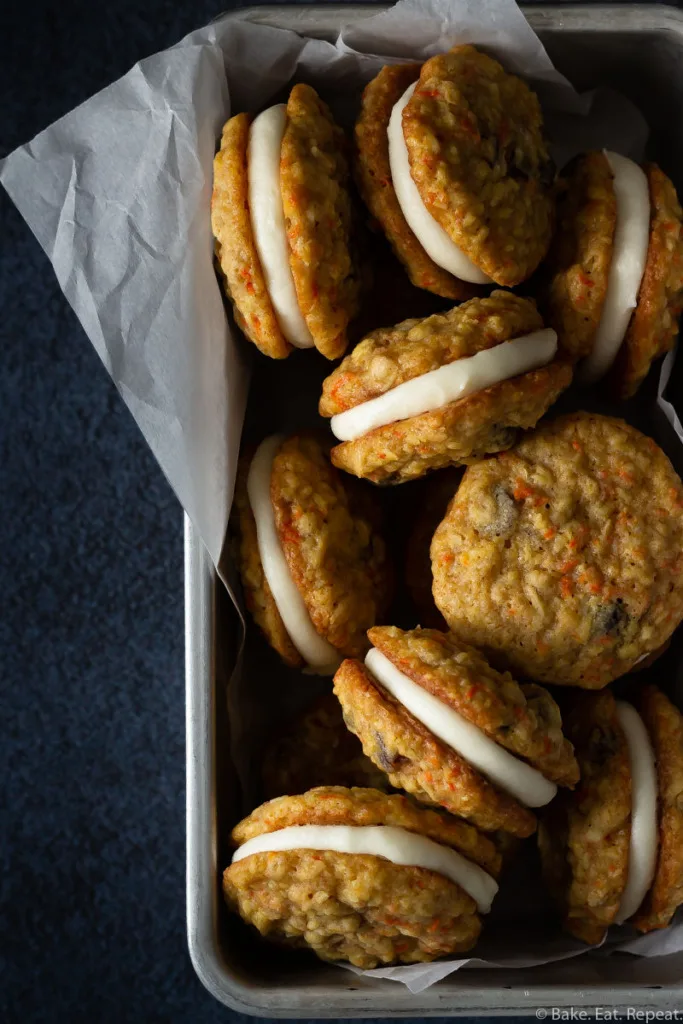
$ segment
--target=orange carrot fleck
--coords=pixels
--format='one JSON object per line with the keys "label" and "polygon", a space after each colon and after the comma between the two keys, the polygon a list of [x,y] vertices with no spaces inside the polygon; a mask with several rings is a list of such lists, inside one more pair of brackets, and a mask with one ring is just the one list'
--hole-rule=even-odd
{"label": "orange carrot fleck", "polygon": [[570,559],[561,566],[559,568],[560,573],[564,575],[572,571],[578,564],[578,559]]}
{"label": "orange carrot fleck", "polygon": [[520,501],[532,496],[535,493],[533,489],[528,486],[521,478],[518,478],[515,484],[515,488],[513,492],[513,496],[516,501]]}

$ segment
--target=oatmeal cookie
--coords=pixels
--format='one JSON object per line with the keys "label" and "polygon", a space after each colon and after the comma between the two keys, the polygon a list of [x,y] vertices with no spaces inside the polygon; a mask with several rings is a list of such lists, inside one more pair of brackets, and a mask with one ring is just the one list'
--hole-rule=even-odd
{"label": "oatmeal cookie", "polygon": [[584,695],[566,721],[567,733],[574,745],[581,773],[581,784],[573,794],[562,793],[541,816],[538,838],[544,877],[550,891],[561,910],[565,929],[576,937],[590,944],[599,944],[618,913],[627,878],[629,855],[631,811],[631,779],[627,743],[616,713],[616,704],[611,692],[605,691],[599,694]]}
{"label": "oatmeal cookie", "polygon": [[[618,212],[612,173],[607,157],[601,152],[590,152],[575,158],[564,173],[558,210],[558,226],[545,269],[540,301],[547,321],[557,331],[560,347],[574,361],[590,355],[602,316],[613,255],[615,229]],[[672,181],[654,164],[646,164],[644,170],[648,181],[650,201],[650,232],[646,263],[636,305],[623,341],[606,378],[612,391],[619,399],[628,399],[634,395],[655,360],[671,349],[675,341],[683,299],[683,239],[681,235],[682,212]]]}
{"label": "oatmeal cookie", "polygon": [[495,662],[524,677],[552,683],[598,689],[634,668],[640,659],[661,647],[683,618],[683,484],[655,442],[621,420],[580,411],[543,425],[510,451],[469,468],[431,544],[434,600],[452,631],[487,654]]}
{"label": "oatmeal cookie", "polygon": [[653,686],[649,686],[642,692],[639,710],[651,739],[656,759],[658,787],[659,850],[655,877],[649,893],[632,921],[637,929],[644,932],[666,927],[677,909],[683,902],[683,715],[661,691]]}
{"label": "oatmeal cookie", "polygon": [[461,300],[471,297],[477,289],[461,281],[435,263],[428,255],[408,225],[400,206],[393,186],[389,157],[387,132],[392,110],[405,91],[419,76],[420,64],[386,65],[365,88],[355,129],[356,158],[355,171],[360,192],[370,212],[382,229],[398,258],[405,267],[411,282],[416,286],[448,299]]}
{"label": "oatmeal cookie", "polygon": [[554,207],[554,170],[543,133],[541,109],[536,95],[517,77],[506,72],[497,61],[466,44],[429,60],[421,68],[418,85],[403,113],[403,126],[412,176],[428,211],[469,259],[499,285],[514,286],[529,277],[546,254],[552,234]]}
{"label": "oatmeal cookie", "polygon": [[243,113],[231,118],[223,129],[220,149],[214,160],[214,179],[211,208],[212,229],[215,239],[216,256],[233,309],[236,322],[245,335],[267,356],[280,359],[290,354],[291,346],[282,335],[267,289],[253,234],[249,210],[247,152],[249,129],[251,118]]}
{"label": "oatmeal cookie", "polygon": [[[419,629],[404,631],[394,627],[376,627],[368,632],[372,645],[409,679],[500,745],[556,783],[573,787],[579,774],[570,743],[563,737],[559,709],[548,693],[533,683],[521,688],[509,674],[496,673],[476,650],[437,630]],[[348,659],[338,670],[333,684],[348,726],[360,739],[365,753],[388,774],[392,785],[405,789],[426,803],[435,803],[489,831],[500,829],[524,837],[535,829],[534,813],[490,780],[412,714],[375,676],[369,667]]]}
{"label": "oatmeal cookie", "polygon": [[352,211],[348,185],[349,174],[344,134],[334,121],[328,107],[309,85],[299,84],[292,89],[287,105],[287,124],[282,142],[281,186],[291,265],[299,306],[317,347],[329,360],[342,356],[347,344],[347,326],[357,311],[360,283],[352,261],[351,240]]}
{"label": "oatmeal cookie", "polygon": [[[500,382],[428,412],[379,427],[333,448],[332,463],[352,474],[379,483],[397,483],[416,478],[431,470],[455,464],[466,464],[482,456],[508,448],[514,443],[519,429],[532,428],[571,381],[572,371],[567,363],[557,359],[546,365]],[[440,367],[541,329],[544,324],[533,302],[503,291],[495,291],[487,298],[475,298],[443,314],[436,314],[421,320],[408,320],[390,328],[377,329],[361,341],[324,383],[318,411],[328,418],[360,405]]]}
{"label": "oatmeal cookie", "polygon": [[[229,866],[223,874],[223,891],[228,904],[270,940],[311,949],[324,960],[346,960],[366,970],[380,964],[423,962],[472,948],[479,934],[481,922],[474,899],[452,880],[435,871],[394,863],[380,856],[319,850],[298,849],[255,853]],[[423,836],[453,849],[495,877],[500,869],[500,856],[491,842],[468,825],[432,811],[417,808],[400,796],[389,796],[370,789],[322,787],[296,797],[283,797],[262,806],[235,828],[232,838],[238,847],[251,838],[294,825],[394,826]]]}
{"label": "oatmeal cookie", "polygon": [[632,397],[646,376],[653,362],[672,348],[678,333],[680,313],[683,306],[683,238],[681,234],[682,211],[672,182],[654,163],[645,166],[649,184],[651,208],[650,237],[646,265],[638,297],[638,303],[610,374],[612,386],[619,398],[626,399]]}
{"label": "oatmeal cookie", "polygon": [[[327,442],[310,433],[284,438],[275,455],[271,473],[271,495],[277,535],[293,580],[302,597],[316,632],[344,655],[358,655],[367,649],[366,629],[380,618],[391,600],[392,575],[380,533],[381,517],[375,495],[339,474],[329,462]],[[303,667],[303,659],[289,637],[264,574],[260,556],[255,523],[246,488],[248,464],[241,465],[236,488],[236,524],[239,535],[239,565],[248,607],[266,638],[288,664]]]}
{"label": "oatmeal cookie", "polygon": [[601,316],[607,289],[617,212],[612,173],[608,160],[603,152],[591,152],[574,159],[563,173],[557,218],[557,228],[546,266],[547,286],[542,304],[547,321],[557,332],[560,346],[573,360],[582,359],[590,353]]}

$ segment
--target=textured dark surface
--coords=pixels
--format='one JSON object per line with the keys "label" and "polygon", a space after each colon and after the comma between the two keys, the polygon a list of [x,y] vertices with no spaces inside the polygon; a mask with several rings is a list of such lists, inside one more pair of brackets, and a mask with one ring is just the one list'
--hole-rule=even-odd
{"label": "textured dark surface", "polygon": [[[0,189],[0,475],[3,513],[0,540],[0,678],[3,690],[0,774],[5,785],[0,822],[0,1021],[9,1022],[204,1022],[237,1019],[212,999],[197,981],[186,953],[184,889],[184,753],[182,512],[57,286],[46,257]],[[225,0],[107,0],[33,0],[32,4],[0,3],[0,156],[5,154],[124,72],[139,58],[168,45],[226,8]]]}

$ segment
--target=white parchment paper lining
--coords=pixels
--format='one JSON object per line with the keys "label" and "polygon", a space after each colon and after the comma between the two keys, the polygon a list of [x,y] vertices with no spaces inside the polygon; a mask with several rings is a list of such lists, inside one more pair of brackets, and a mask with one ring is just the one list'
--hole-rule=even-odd
{"label": "white parchment paper lining", "polygon": [[[210,215],[213,156],[223,123],[234,111],[259,109],[294,78],[308,80],[333,97],[366,83],[384,63],[425,58],[460,42],[480,45],[534,83],[541,96],[559,165],[580,149],[602,145],[639,158],[648,133],[641,115],[626,99],[606,90],[580,98],[552,65],[544,49],[513,0],[401,0],[394,8],[345,28],[334,44],[250,22],[247,15],[225,18],[189,35],[173,48],[150,57],[0,162],[0,180],[50,259],[62,289],[181,502],[200,533],[214,563],[218,566],[226,532],[248,385],[248,354],[230,332],[214,270]],[[361,972],[402,981],[416,993],[466,964],[472,967],[526,967],[582,954],[586,947],[561,938],[489,960],[470,959]],[[620,947],[648,957],[683,951],[683,923],[664,932],[628,942]],[[683,431],[673,408],[662,396],[673,362],[669,356],[662,370],[658,405],[682,441]]]}

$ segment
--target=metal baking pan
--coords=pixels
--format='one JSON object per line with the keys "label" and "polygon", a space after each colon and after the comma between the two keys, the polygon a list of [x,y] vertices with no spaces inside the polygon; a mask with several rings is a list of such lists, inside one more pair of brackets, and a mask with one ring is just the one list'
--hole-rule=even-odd
{"label": "metal baking pan", "polygon": [[[416,996],[396,982],[363,979],[340,969],[252,941],[239,921],[228,913],[221,897],[220,876],[229,859],[227,836],[241,813],[239,790],[230,762],[226,689],[231,650],[230,623],[237,617],[195,530],[185,519],[185,594],[187,746],[187,913],[189,953],[199,978],[216,998],[236,1011],[273,1018],[480,1015],[522,1015],[541,1008],[559,1007],[629,1007],[656,1010],[674,1009],[683,1003],[683,953],[652,961],[621,954],[607,958],[591,955],[526,970],[462,970]],[[652,153],[673,177],[680,193],[683,181],[683,12],[665,5],[565,5],[528,7],[527,17],[544,42],[555,64],[581,90],[608,84],[633,99],[647,117],[652,133]],[[292,29],[303,35],[334,40],[342,25],[378,13],[380,5],[350,5],[265,7],[242,10],[238,16],[262,24]]]}

